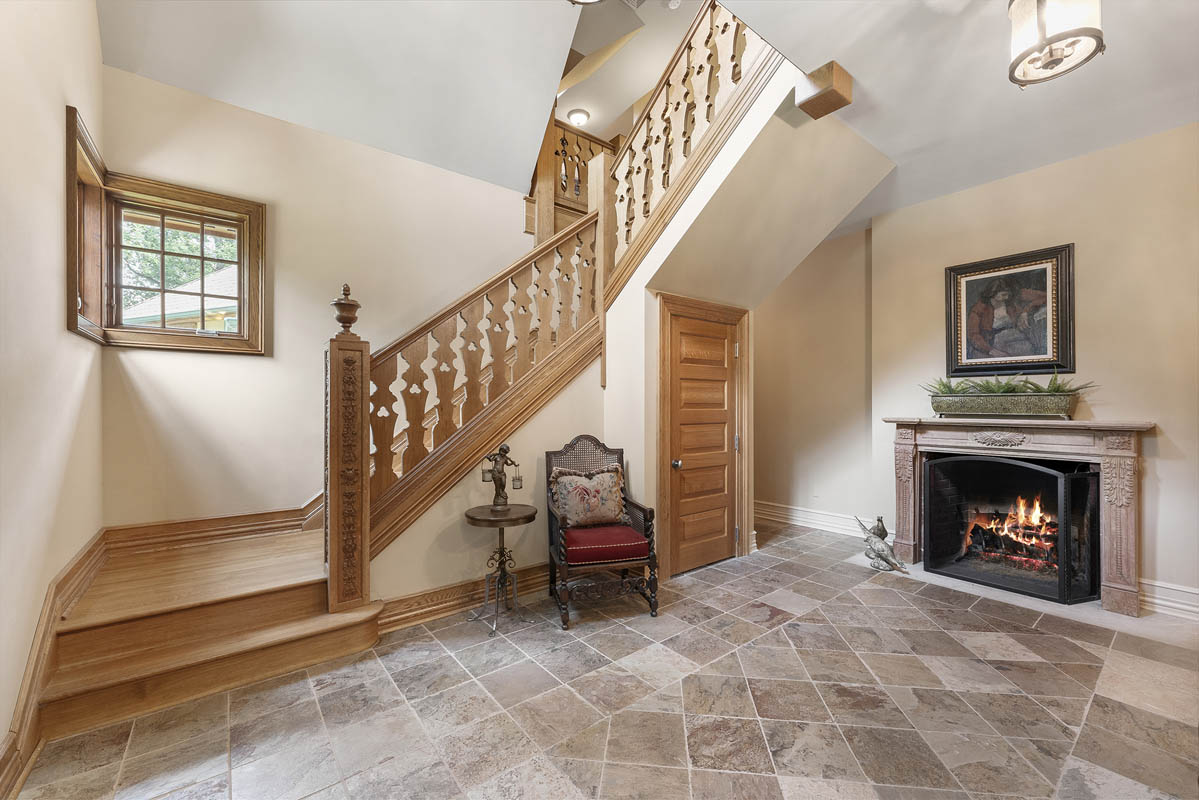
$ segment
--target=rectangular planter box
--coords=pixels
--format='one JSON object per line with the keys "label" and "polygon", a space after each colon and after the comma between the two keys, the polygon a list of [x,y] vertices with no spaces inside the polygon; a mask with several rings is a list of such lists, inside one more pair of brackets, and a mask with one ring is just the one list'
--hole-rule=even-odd
{"label": "rectangular planter box", "polygon": [[1024,393],[1020,394],[980,394],[930,395],[933,412],[943,416],[983,416],[1056,417],[1069,420],[1074,410],[1079,396],[1075,393],[1066,394],[1056,393]]}

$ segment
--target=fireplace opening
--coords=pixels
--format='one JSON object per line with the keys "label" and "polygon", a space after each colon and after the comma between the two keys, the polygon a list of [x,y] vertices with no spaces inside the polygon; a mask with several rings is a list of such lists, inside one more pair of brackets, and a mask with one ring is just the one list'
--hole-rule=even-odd
{"label": "fireplace opening", "polygon": [[931,572],[1064,603],[1078,603],[1099,597],[1099,473],[1086,463],[968,455],[931,457],[924,465],[924,567]]}

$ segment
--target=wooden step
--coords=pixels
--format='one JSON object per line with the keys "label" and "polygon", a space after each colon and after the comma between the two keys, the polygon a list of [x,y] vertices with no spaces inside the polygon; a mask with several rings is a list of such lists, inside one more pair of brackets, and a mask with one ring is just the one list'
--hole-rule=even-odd
{"label": "wooden step", "polygon": [[244,598],[320,581],[325,577],[323,531],[298,531],[175,547],[123,548],[112,552],[85,593],[57,626],[60,634]]}
{"label": "wooden step", "polygon": [[327,613],[327,583],[323,576],[267,589],[254,594],[237,596],[230,599],[121,621],[59,630],[56,638],[57,662],[59,670],[69,670],[89,662],[128,657],[142,652],[162,649],[166,645],[185,645],[199,641],[208,641],[231,632],[310,618]]}
{"label": "wooden step", "polygon": [[377,619],[383,604],[378,602],[335,614],[324,613],[254,629],[241,629],[203,642],[190,639],[127,656],[91,662],[55,671],[41,695],[41,715],[45,736],[55,738],[118,721],[369,648],[378,638]]}

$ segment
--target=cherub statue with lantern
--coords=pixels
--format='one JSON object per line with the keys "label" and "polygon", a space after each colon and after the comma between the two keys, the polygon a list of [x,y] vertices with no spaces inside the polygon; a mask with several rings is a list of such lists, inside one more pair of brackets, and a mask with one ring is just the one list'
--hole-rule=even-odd
{"label": "cherub statue with lantern", "polygon": [[490,466],[483,466],[481,472],[482,481],[494,483],[494,494],[491,508],[496,511],[505,510],[508,506],[506,466],[513,466],[517,470],[512,479],[512,489],[523,489],[523,480],[519,470],[519,464],[508,456],[510,449],[508,444],[501,444],[497,452],[484,456],[484,461],[490,462]]}

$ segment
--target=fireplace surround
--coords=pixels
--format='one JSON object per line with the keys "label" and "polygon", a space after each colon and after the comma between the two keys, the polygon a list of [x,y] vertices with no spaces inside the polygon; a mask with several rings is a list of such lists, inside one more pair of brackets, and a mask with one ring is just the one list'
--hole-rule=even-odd
{"label": "fireplace surround", "polygon": [[[1039,464],[1062,474],[1093,473],[1098,507],[1098,590],[1103,608],[1130,616],[1139,615],[1139,576],[1140,488],[1139,484],[1140,434],[1153,429],[1152,422],[1118,422],[999,418],[888,418],[883,421],[895,425],[894,453],[896,498],[895,551],[900,558],[915,564],[925,560],[926,467],[949,456],[991,456]],[[1000,512],[1006,522],[1007,507],[979,509],[984,512]],[[1049,499],[1042,489],[1042,512]],[[1062,508],[1047,513],[1060,517]],[[1046,592],[1025,592],[1045,597]],[[1035,498],[1025,496],[1030,505]]]}

